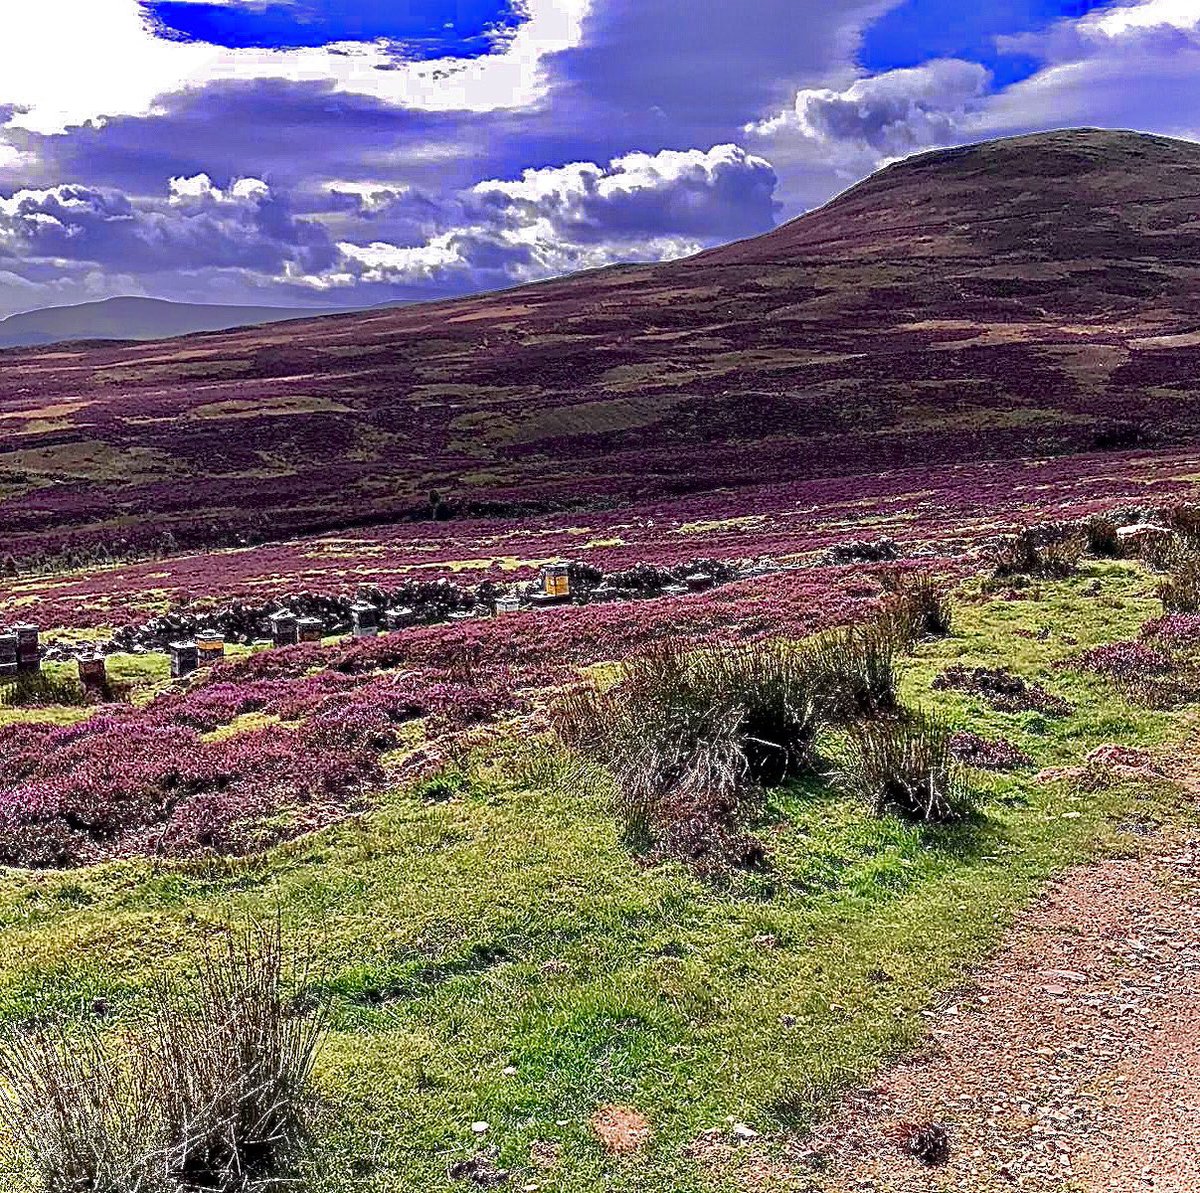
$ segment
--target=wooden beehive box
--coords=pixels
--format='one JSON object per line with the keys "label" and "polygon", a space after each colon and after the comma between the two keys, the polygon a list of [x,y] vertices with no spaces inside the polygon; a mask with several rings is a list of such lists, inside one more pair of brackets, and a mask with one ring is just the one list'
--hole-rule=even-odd
{"label": "wooden beehive box", "polygon": [[272,642],[275,647],[280,647],[297,644],[298,640],[298,619],[294,613],[284,610],[271,615],[268,619],[271,629]]}
{"label": "wooden beehive box", "polygon": [[18,669],[18,638],[15,631],[0,631],[0,677],[15,675]]}
{"label": "wooden beehive box", "polygon": [[206,631],[197,635],[196,642],[199,664],[204,665],[210,665],[223,659],[225,651],[225,640],[223,635],[214,631]]}
{"label": "wooden beehive box", "polygon": [[17,639],[17,671],[24,673],[40,671],[41,667],[40,638],[38,625],[24,624],[15,627]]}
{"label": "wooden beehive box", "polygon": [[169,648],[171,677],[177,679],[186,677],[197,670],[199,663],[199,655],[196,641],[181,641],[170,644]]}
{"label": "wooden beehive box", "polygon": [[550,598],[561,600],[569,599],[571,595],[569,565],[562,563],[547,565],[542,569],[540,580],[543,595]]}

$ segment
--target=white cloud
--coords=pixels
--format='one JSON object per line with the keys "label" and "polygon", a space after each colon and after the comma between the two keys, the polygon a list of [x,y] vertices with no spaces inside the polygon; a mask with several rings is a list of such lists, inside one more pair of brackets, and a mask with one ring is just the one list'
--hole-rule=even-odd
{"label": "white cloud", "polygon": [[281,80],[332,84],[336,90],[367,96],[401,106],[430,111],[487,111],[530,106],[543,95],[545,84],[543,58],[578,44],[592,0],[527,0],[528,18],[496,52],[479,58],[413,62],[399,61],[386,43],[336,43],[322,47],[279,50],[233,49],[160,38],[152,33],[137,0],[41,0],[36,4],[10,2],[5,5],[0,51],[0,105],[15,105],[9,126],[48,134],[107,117],[154,114],[158,98],[173,92],[229,80]]}
{"label": "white cloud", "polygon": [[1111,37],[1118,37],[1131,31],[1162,27],[1171,27],[1183,30],[1195,30],[1200,23],[1200,7],[1195,0],[1147,0],[1143,3],[1112,9],[1094,11],[1080,21],[1080,31]]}
{"label": "white cloud", "polygon": [[[628,154],[603,166],[588,162],[525,171],[519,179],[482,181],[460,196],[453,210],[459,222],[412,247],[377,241],[366,244],[339,242],[340,261],[327,272],[292,279],[322,289],[365,282],[398,285],[512,284],[628,260],[664,260],[695,252],[714,240],[766,230],[773,224],[776,176],[770,163],[733,144],[710,149]],[[358,187],[377,206],[385,188]]]}
{"label": "white cloud", "polygon": [[916,68],[895,70],[859,79],[843,89],[805,89],[798,92],[792,105],[769,118],[747,126],[747,133],[767,140],[802,141],[816,158],[866,164],[953,139],[965,122],[982,108],[993,81],[989,70],[977,63],[954,59],[938,59]]}

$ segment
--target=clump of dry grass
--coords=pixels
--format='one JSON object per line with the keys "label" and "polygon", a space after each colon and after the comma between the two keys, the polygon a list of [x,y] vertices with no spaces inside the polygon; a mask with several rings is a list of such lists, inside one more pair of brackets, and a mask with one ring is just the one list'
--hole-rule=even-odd
{"label": "clump of dry grass", "polygon": [[26,1160],[31,1174],[45,1193],[157,1193],[168,1188],[163,1155],[145,1113],[146,1061],[137,1048],[114,1046],[90,1026],[72,1032],[59,1025],[44,1025],[8,1033],[0,1042],[0,1081],[6,1092],[0,1099],[0,1126]]}
{"label": "clump of dry grass", "polygon": [[1088,540],[1087,533],[1078,523],[1056,522],[1027,527],[1016,533],[1002,537],[991,545],[986,557],[998,579],[1020,575],[1049,579],[1066,577],[1077,571]]}
{"label": "clump of dry grass", "polygon": [[306,1122],[313,1059],[326,1025],[320,1014],[297,1005],[290,990],[295,973],[289,965],[279,922],[266,926],[255,924],[205,951],[188,987],[160,987],[153,1017],[119,1037],[90,1028],[73,1031],[54,1025],[9,1034],[0,1044],[0,1120],[43,1193],[257,1193],[296,1188],[309,1135]]}
{"label": "clump of dry grass", "polygon": [[937,717],[919,712],[899,718],[862,722],[851,727],[845,749],[834,774],[836,783],[848,794],[865,802],[877,815],[895,813],[927,823],[945,823],[963,819],[975,809],[975,801],[953,749],[953,728]]}
{"label": "clump of dry grass", "polygon": [[186,1189],[219,1191],[273,1189],[295,1175],[308,1133],[305,1111],[315,1051],[325,1026],[322,1017],[298,1007],[288,989],[293,983],[279,925],[268,928],[254,925],[241,934],[232,934],[206,951],[190,986],[180,991],[164,991],[154,1026],[155,1045],[151,1086],[164,1118],[169,1170]]}

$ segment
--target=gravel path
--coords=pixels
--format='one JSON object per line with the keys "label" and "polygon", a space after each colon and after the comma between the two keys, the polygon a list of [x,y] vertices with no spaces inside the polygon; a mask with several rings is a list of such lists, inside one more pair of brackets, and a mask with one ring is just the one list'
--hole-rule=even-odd
{"label": "gravel path", "polygon": [[[797,1186],[813,1193],[1027,1190],[1079,1193],[1200,1193],[1200,868],[1200,842],[1192,842],[1155,858],[1111,861],[1074,870],[1048,888],[1023,918],[1009,943],[955,1002],[930,1013],[927,1047],[849,1101],[842,1113],[798,1146],[794,1157]],[[928,1166],[906,1154],[913,1127],[934,1123],[948,1129],[949,1158]]]}

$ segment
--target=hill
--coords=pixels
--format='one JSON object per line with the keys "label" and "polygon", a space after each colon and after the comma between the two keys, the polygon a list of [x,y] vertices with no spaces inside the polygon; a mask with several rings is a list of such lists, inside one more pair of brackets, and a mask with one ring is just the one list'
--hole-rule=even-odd
{"label": "hill", "polygon": [[329,312],[292,308],[181,303],[152,298],[127,296],[80,304],[28,311],[0,320],[0,349],[49,345],[62,342],[90,340],[153,340],[181,336],[203,331],[217,331],[309,317]]}
{"label": "hill", "polygon": [[1200,343],[1200,145],[1131,133],[1076,129],[927,154],[887,168],[826,206],[764,236],[667,264],[614,268],[474,298],[198,336],[164,343],[9,353],[0,358],[0,513],[18,555],[85,539],[125,544],[169,533],[180,542],[209,543],[422,516],[542,510],[924,464],[1055,455],[1115,448],[1185,446],[1200,440],[1195,349]]}

